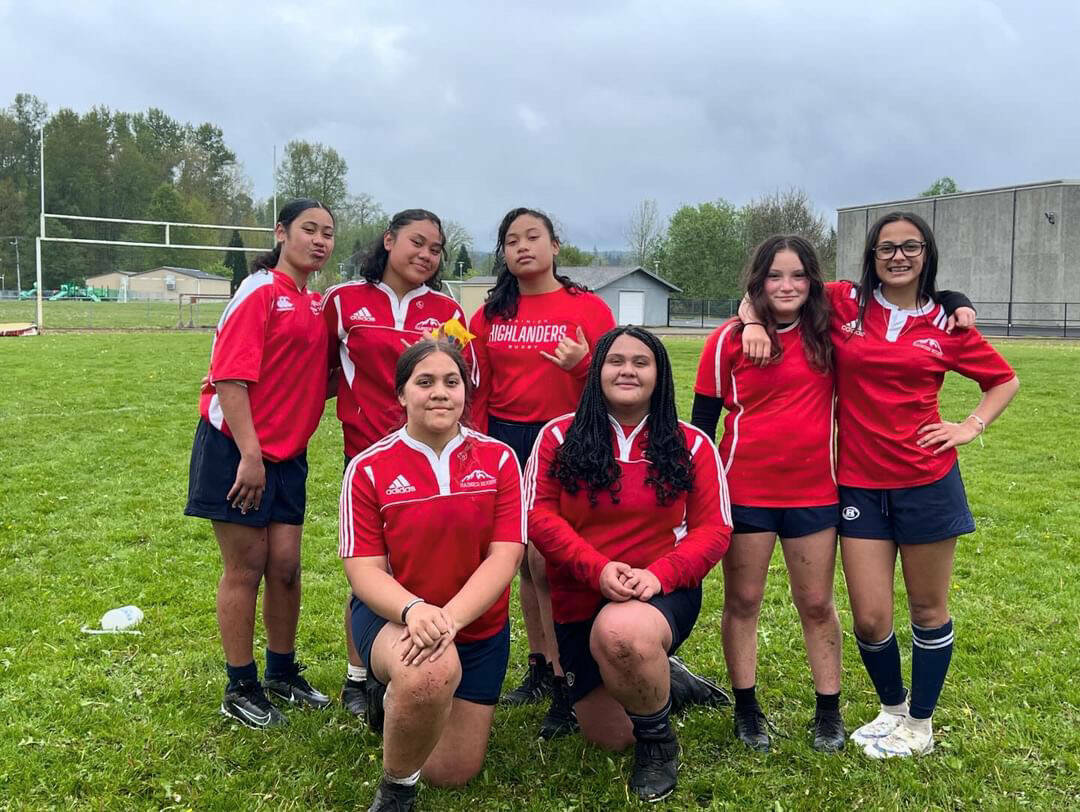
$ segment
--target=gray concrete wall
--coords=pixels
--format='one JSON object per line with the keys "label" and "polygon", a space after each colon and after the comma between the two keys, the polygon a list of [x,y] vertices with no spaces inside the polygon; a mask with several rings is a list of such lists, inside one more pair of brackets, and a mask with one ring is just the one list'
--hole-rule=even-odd
{"label": "gray concrete wall", "polygon": [[668,313],[667,302],[671,294],[671,290],[646,274],[637,271],[595,291],[609,306],[618,322],[619,316],[619,291],[645,291],[644,308],[645,326],[666,326]]}
{"label": "gray concrete wall", "polygon": [[[837,276],[843,279],[857,279],[861,272],[861,261],[865,234],[877,217],[894,210],[914,211],[933,225],[939,248],[938,287],[963,291],[979,306],[980,321],[987,323],[1007,321],[1011,289],[1013,322],[1061,321],[1065,314],[1063,303],[1076,303],[1069,313],[1070,322],[1080,320],[1080,185],[1073,183],[999,190],[982,194],[937,198],[838,211]],[[1047,213],[1053,214],[1055,223],[1048,222]]]}

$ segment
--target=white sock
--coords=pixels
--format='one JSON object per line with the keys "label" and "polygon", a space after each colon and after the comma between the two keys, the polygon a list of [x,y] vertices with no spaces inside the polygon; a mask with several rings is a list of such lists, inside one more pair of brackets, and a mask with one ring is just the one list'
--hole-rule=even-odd
{"label": "white sock", "polygon": [[414,773],[408,776],[402,777],[394,777],[384,770],[383,777],[387,782],[404,786],[414,786],[418,781],[421,774],[421,770],[418,770]]}
{"label": "white sock", "polygon": [[906,700],[896,705],[881,705],[881,710],[896,716],[906,716],[909,709],[907,701]]}
{"label": "white sock", "polygon": [[367,670],[365,666],[355,666],[350,663],[347,668],[347,678],[352,681],[359,682],[365,681],[367,676]]}
{"label": "white sock", "polygon": [[911,730],[925,735],[932,734],[932,717],[920,719],[907,716],[903,723]]}

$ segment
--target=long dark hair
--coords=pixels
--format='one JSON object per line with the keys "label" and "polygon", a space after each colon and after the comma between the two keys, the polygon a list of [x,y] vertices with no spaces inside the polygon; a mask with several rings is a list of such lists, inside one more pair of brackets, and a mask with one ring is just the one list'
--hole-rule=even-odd
{"label": "long dark hair", "polygon": [[472,384],[462,352],[453,341],[443,338],[421,339],[404,350],[397,360],[394,379],[395,393],[400,397],[416,366],[423,360],[432,354],[438,352],[449,356],[457,368],[465,389],[465,402],[461,422],[465,424],[473,392]]}
{"label": "long dark hair", "polygon": [[926,245],[923,254],[923,266],[919,279],[917,305],[926,297],[932,303],[937,301],[936,279],[938,260],[938,250],[932,229],[924,219],[911,212],[894,211],[882,216],[871,227],[867,235],[864,250],[862,272],[859,282],[859,301],[858,324],[862,326],[869,299],[880,281],[877,275],[874,250],[883,228],[890,223],[904,221],[909,222],[919,230]]}
{"label": "long dark hair", "polygon": [[[499,317],[508,320],[516,316],[521,294],[517,278],[509,271],[505,256],[505,240],[511,224],[521,215],[530,215],[542,221],[553,243],[560,243],[550,216],[540,211],[524,207],[518,207],[508,212],[501,221],[498,231],[494,257],[494,270],[497,277],[494,287],[490,289],[484,304],[484,316],[489,321]],[[572,293],[588,291],[587,288],[557,273],[557,266],[553,257],[552,266],[553,277]]]}
{"label": "long dark hair", "polygon": [[618,503],[621,470],[614,456],[608,408],[601,386],[601,371],[613,343],[620,335],[628,335],[643,342],[653,354],[656,365],[656,385],[651,397],[644,456],[649,463],[645,482],[653,487],[659,505],[668,505],[682,492],[692,491],[691,459],[677,415],[674,384],[670,360],[662,342],[650,332],[635,326],[622,326],[607,332],[597,341],[581,398],[573,421],[549,471],[569,494],[577,493],[584,484],[591,505],[597,505],[599,491],[607,490],[613,502]]}
{"label": "long dark hair", "polygon": [[[312,209],[322,209],[328,212],[336,225],[336,219],[333,213],[328,207],[318,200],[313,198],[298,198],[290,201],[280,210],[275,225],[280,225],[287,231],[291,224],[305,211]],[[249,273],[254,273],[260,270],[274,268],[279,264],[282,242],[278,241],[273,250],[257,255],[252,261]]]}
{"label": "long dark hair", "polygon": [[438,230],[443,247],[440,262],[436,273],[424,284],[435,290],[441,290],[441,273],[446,255],[445,248],[446,236],[440,219],[433,213],[424,209],[407,209],[393,215],[386,229],[375,242],[359,264],[359,274],[369,282],[374,283],[382,280],[390,253],[383,244],[387,234],[397,235],[402,228],[410,223],[420,221],[429,221],[435,225]]}
{"label": "long dark hair", "polygon": [[772,235],[756,247],[746,267],[745,275],[747,295],[767,332],[773,348],[772,360],[777,361],[782,357],[783,349],[776,333],[778,325],[770,307],[765,289],[765,283],[776,255],[783,250],[790,250],[799,258],[810,285],[807,299],[801,308],[799,318],[804,352],[811,365],[822,373],[831,371],[833,363],[833,347],[829,335],[830,308],[825,289],[825,282],[817,255],[809,241],[799,235]]}

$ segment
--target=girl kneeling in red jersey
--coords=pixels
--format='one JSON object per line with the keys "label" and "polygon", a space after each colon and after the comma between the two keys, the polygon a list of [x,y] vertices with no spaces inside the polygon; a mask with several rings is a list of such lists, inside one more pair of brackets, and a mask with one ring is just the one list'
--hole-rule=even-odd
{"label": "girl kneeling in red jersey", "polygon": [[703,432],[677,419],[671,366],[663,344],[652,334],[638,327],[621,327],[607,333],[598,341],[577,413],[552,420],[542,430],[526,471],[526,498],[529,509],[529,536],[547,560],[556,637],[569,691],[583,735],[603,747],[619,751],[635,743],[635,762],[630,787],[643,800],[658,800],[674,790],[679,748],[669,718],[672,697],[669,658],[691,632],[701,606],[701,581],[727,549],[731,523],[726,485],[714,445]]}
{"label": "girl kneeling in red jersey", "polygon": [[841,750],[846,738],[840,711],[841,629],[832,594],[839,512],[832,449],[833,427],[833,351],[829,336],[829,306],[820,265],[812,246],[802,237],[776,235],[758,245],[747,267],[747,294],[776,348],[771,364],[761,368],[742,353],[742,324],[736,316],[709,335],[699,362],[692,423],[713,437],[722,407],[728,410],[719,451],[731,492],[734,527],[731,547],[724,559],[724,603],[722,629],[724,652],[735,697],[735,733],[751,750],[770,750],[767,722],[756,697],[757,631],[769,564],[777,537],[781,542],[791,584],[791,594],[799,615],[816,694],[811,746],[822,752]]}
{"label": "girl kneeling in red jersey", "polygon": [[[190,468],[189,496],[185,514],[211,519],[225,566],[217,594],[217,612],[228,676],[221,712],[250,727],[262,728],[285,722],[281,713],[268,702],[264,689],[285,702],[323,708],[330,701],[303,678],[293,655],[300,605],[300,547],[305,510],[307,467],[306,448],[323,412],[327,387],[326,335],[320,313],[320,295],[306,290],[307,276],[322,267],[334,249],[334,217],[319,201],[301,198],[282,208],[275,229],[276,249],[253,260],[253,273],[242,283],[221,317],[213,343],[208,381],[204,384]],[[267,637],[265,682],[260,686],[252,651],[255,612],[259,586],[265,579],[263,614]]]}
{"label": "girl kneeling in red jersey", "polygon": [[[948,332],[947,316],[936,288],[938,250],[930,226],[916,214],[895,212],[880,218],[868,231],[860,283],[838,282],[829,286],[832,312],[830,322],[836,369],[841,552],[860,654],[883,707],[877,718],[856,730],[851,737],[873,758],[920,755],[933,749],[932,718],[951,660],[954,636],[947,601],[957,537],[975,530],[960,474],[955,447],[972,441],[1006,408],[1020,385],[1012,369],[976,329]],[[907,694],[901,674],[899,650],[893,628],[893,581],[898,553],[907,592],[913,636],[911,694]],[[941,420],[937,396],[948,370],[977,381],[984,395],[971,414],[958,424]],[[746,326],[744,340],[761,339],[760,327]]]}
{"label": "girl kneeling in red jersey", "polygon": [[[342,428],[346,463],[401,424],[401,409],[394,390],[395,366],[405,347],[438,330],[447,321],[457,319],[464,327],[465,316],[455,300],[441,292],[440,271],[445,254],[445,235],[439,217],[424,209],[407,209],[393,215],[383,235],[359,264],[359,279],[334,286],[325,293],[323,308],[332,355],[341,369],[338,378],[337,412]],[[342,703],[352,714],[363,715],[366,709],[366,667],[360,659],[351,636],[350,599],[345,600],[346,644],[349,662],[341,694]],[[471,345],[464,350],[474,385],[477,381],[477,366]]]}
{"label": "girl kneeling in red jersey", "polygon": [[411,808],[421,774],[434,785],[462,785],[476,775],[483,765],[495,705],[506,670],[510,644],[508,614],[509,585],[523,555],[524,526],[518,462],[510,447],[460,425],[471,388],[461,353],[448,341],[424,339],[403,352],[396,365],[395,388],[407,417],[406,426],[356,455],[347,467],[342,490],[340,554],[354,594],[352,622],[357,649],[369,666],[368,685],[386,686],[384,698],[369,689],[368,723],[384,732],[384,775],[371,810]]}
{"label": "girl kneeling in red jersey", "polygon": [[[499,227],[495,255],[498,278],[485,303],[469,322],[480,365],[480,384],[473,414],[476,425],[514,448],[523,466],[538,434],[545,422],[575,409],[589,369],[590,347],[616,323],[605,301],[557,272],[558,239],[549,216],[533,209],[518,208],[506,213]],[[538,702],[550,695],[550,706],[540,726],[541,738],[570,734],[577,728],[558,661],[543,557],[531,550],[522,562],[520,585],[521,603],[530,650],[528,672],[522,684],[502,699],[512,705]]]}

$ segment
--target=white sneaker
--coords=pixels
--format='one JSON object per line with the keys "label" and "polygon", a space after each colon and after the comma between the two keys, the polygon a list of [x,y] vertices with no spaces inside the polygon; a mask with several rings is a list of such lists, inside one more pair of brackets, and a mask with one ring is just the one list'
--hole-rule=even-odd
{"label": "white sneaker", "polygon": [[878,715],[870,722],[863,725],[851,733],[850,738],[855,744],[864,747],[879,739],[889,735],[900,725],[907,713],[907,706],[905,702],[902,712],[898,713],[882,708]]}
{"label": "white sneaker", "polygon": [[881,759],[896,757],[908,757],[930,753],[934,747],[932,728],[929,724],[912,725],[912,720],[905,718],[904,722],[899,725],[887,736],[877,739],[864,746],[864,752],[872,758]]}

